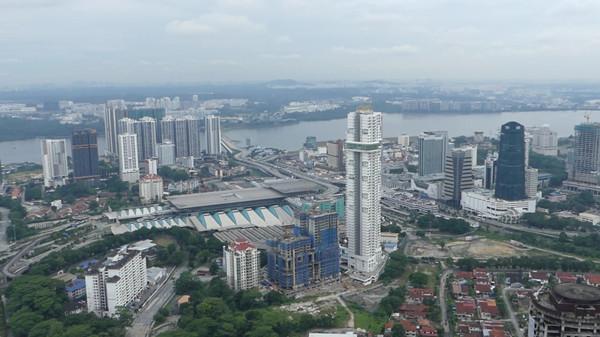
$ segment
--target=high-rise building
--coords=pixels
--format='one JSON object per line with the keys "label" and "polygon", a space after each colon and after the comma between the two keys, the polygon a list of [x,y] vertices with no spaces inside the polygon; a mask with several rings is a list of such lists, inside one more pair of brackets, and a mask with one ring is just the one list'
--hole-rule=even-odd
{"label": "high-rise building", "polygon": [[105,106],[104,122],[105,126],[105,135],[107,146],[107,152],[114,155],[118,155],[118,121],[126,117],[127,116],[126,107],[124,101],[118,100],[107,102]]}
{"label": "high-rise building", "polygon": [[50,188],[65,185],[69,173],[68,168],[67,150],[66,139],[44,139],[41,143],[42,164],[43,168],[44,186]]}
{"label": "high-rise building", "polygon": [[98,154],[97,133],[95,129],[74,130],[72,137],[72,157],[74,174],[73,175],[75,180],[82,180],[99,178],[98,163]]}
{"label": "high-rise building", "polygon": [[540,127],[529,127],[526,131],[531,134],[532,138],[531,146],[531,150],[539,154],[550,156],[558,156],[558,136],[556,132],[550,129],[548,125],[544,125]]}
{"label": "high-rise building", "polygon": [[124,307],[134,301],[146,287],[147,281],[146,258],[138,251],[128,251],[125,246],[115,255],[108,258],[103,264],[90,268],[86,273],[85,277],[88,312],[92,312],[100,316],[113,316],[118,313],[119,307]]}
{"label": "high-rise building", "polygon": [[163,194],[163,179],[159,176],[155,174],[149,174],[140,178],[139,185],[139,195],[141,202],[145,204],[152,203],[156,203],[161,201]]}
{"label": "high-rise building", "polygon": [[140,120],[136,121],[135,128],[135,132],[137,136],[138,140],[138,148],[139,160],[144,160],[156,157],[157,155],[156,151],[157,139],[157,129],[156,120],[151,117],[142,117]]}
{"label": "high-rise building", "polygon": [[418,171],[419,176],[424,176],[432,174],[439,174],[444,172],[444,166],[446,154],[448,146],[447,133],[442,131],[435,131],[431,132],[425,132],[418,136],[418,150],[419,154]]}
{"label": "high-rise building", "polygon": [[349,268],[352,276],[367,283],[376,280],[384,262],[381,246],[381,233],[380,229],[381,215],[381,209],[380,202],[382,194],[381,160],[382,152],[382,114],[367,108],[361,108],[354,112],[349,112],[347,120],[346,159],[346,222],[348,241],[347,255]]}
{"label": "high-rise building", "polygon": [[472,150],[469,148],[458,148],[450,151],[446,157],[444,177],[442,198],[452,207],[459,208],[461,204],[461,197],[462,191],[474,188],[473,178],[472,157]]}
{"label": "high-rise building", "polygon": [[161,122],[162,138],[163,142],[170,141],[175,145],[176,157],[190,157],[188,156],[199,157],[201,154],[200,139],[200,120],[189,116],[184,118],[175,118],[171,116],[166,116]]}
{"label": "high-rise building", "polygon": [[600,288],[590,285],[574,283],[562,283],[551,288],[545,287],[534,293],[530,301],[528,332],[528,337],[583,337],[600,335]]}
{"label": "high-rise building", "polygon": [[162,143],[157,145],[158,164],[161,166],[175,165],[176,161],[176,157],[175,146],[170,140],[166,140],[166,141]]}
{"label": "high-rise building", "polygon": [[517,200],[521,200],[526,198],[525,189],[525,151],[524,128],[522,124],[512,121],[501,126],[501,130],[499,146],[499,155],[497,163],[497,167],[495,193],[496,198],[510,201]]}
{"label": "high-rise building", "polygon": [[535,198],[537,193],[538,181],[538,169],[532,168],[526,168],[525,173],[525,182],[526,196],[529,198]]}
{"label": "high-rise building", "polygon": [[246,240],[240,239],[223,247],[223,268],[226,273],[227,283],[233,290],[237,291],[250,289],[258,287],[260,279],[260,252],[256,247]]}
{"label": "high-rise building", "polygon": [[495,188],[497,168],[497,153],[492,153],[494,154],[489,154],[484,163],[485,167],[485,173],[483,179],[483,188],[490,190],[494,190]]}
{"label": "high-rise building", "polygon": [[600,184],[600,123],[586,123],[575,126],[575,142],[573,151],[573,163],[570,172],[569,180],[577,182],[596,185]]}
{"label": "high-rise building", "polygon": [[156,121],[150,117],[143,117],[139,120],[135,120],[130,118],[124,118],[118,121],[118,134],[137,134],[138,158],[141,161],[151,158],[156,157],[156,146],[157,142]]}
{"label": "high-rise building", "polygon": [[313,240],[310,236],[307,231],[300,227],[284,228],[285,232],[284,237],[271,240],[267,240],[267,271],[269,280],[282,289],[296,289],[311,285],[315,282],[314,264],[315,258],[315,249]]}
{"label": "high-rise building", "polygon": [[206,146],[206,153],[209,155],[220,155],[222,151],[221,144],[221,136],[220,117],[215,115],[207,115],[205,118],[205,124]]}
{"label": "high-rise building", "polygon": [[327,165],[334,170],[339,171],[343,171],[344,167],[344,144],[342,140],[338,140],[334,142],[327,142],[326,146],[327,156]]}
{"label": "high-rise building", "polygon": [[139,181],[139,165],[137,141],[137,135],[134,133],[127,133],[118,135],[119,147],[119,167],[121,180],[132,183]]}
{"label": "high-rise building", "polygon": [[318,281],[335,280],[339,279],[340,273],[340,253],[338,237],[338,217],[336,212],[313,212],[309,213],[301,213],[299,216],[299,225],[303,228],[311,235],[314,241],[315,253],[315,259],[314,274]]}
{"label": "high-rise building", "polygon": [[398,144],[404,147],[409,147],[410,145],[410,136],[406,134],[403,134],[398,137]]}

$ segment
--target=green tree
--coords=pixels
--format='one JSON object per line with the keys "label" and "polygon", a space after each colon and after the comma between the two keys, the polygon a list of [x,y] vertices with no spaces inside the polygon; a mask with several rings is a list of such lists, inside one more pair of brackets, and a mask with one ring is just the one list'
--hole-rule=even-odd
{"label": "green tree", "polygon": [[28,336],[29,331],[39,322],[43,320],[43,316],[31,311],[26,308],[23,308],[12,315],[9,320],[9,325],[14,335],[18,337],[23,337]]}
{"label": "green tree", "polygon": [[416,272],[409,275],[409,281],[412,286],[418,288],[422,288],[426,286],[428,284],[429,278],[427,274],[420,272]]}
{"label": "green tree", "polygon": [[394,325],[391,332],[392,333],[392,337],[405,337],[405,331],[402,325],[400,324],[394,324]]}
{"label": "green tree", "polygon": [[55,319],[49,319],[51,320],[46,320],[38,323],[32,327],[29,333],[28,337],[62,337],[64,332],[63,323]]}

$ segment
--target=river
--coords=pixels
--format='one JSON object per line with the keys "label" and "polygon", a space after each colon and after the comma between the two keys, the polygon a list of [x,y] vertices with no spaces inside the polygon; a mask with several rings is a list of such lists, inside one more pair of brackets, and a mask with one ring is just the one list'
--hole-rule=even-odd
{"label": "river", "polygon": [[[561,136],[568,136],[572,134],[575,125],[585,121],[585,111],[534,111],[530,112],[520,112],[452,114],[423,114],[385,113],[383,119],[383,130],[386,137],[397,136],[403,133],[414,135],[427,130],[447,130],[450,136],[472,135],[474,131],[482,131],[489,136],[495,136],[501,124],[513,120],[517,121],[527,126],[547,124]],[[237,140],[244,144],[247,138],[254,145],[292,150],[300,148],[305,140],[306,136],[316,136],[318,140],[326,140],[341,139],[345,137],[346,119],[336,119],[325,121],[304,121],[299,123],[277,126],[225,130],[224,134],[233,140]],[[4,163],[11,163],[28,161],[40,164],[40,139],[28,139],[26,140],[0,142],[0,160]],[[99,137],[99,152],[104,154],[105,142],[103,137]],[[600,112],[592,112],[592,121],[595,114]]]}

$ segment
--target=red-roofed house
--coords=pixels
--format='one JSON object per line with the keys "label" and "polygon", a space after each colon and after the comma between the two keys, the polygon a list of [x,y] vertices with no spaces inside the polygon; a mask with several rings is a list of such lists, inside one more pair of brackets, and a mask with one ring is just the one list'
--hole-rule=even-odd
{"label": "red-roofed house", "polygon": [[577,280],[577,276],[571,273],[567,272],[556,272],[555,274],[560,283],[575,283]]}
{"label": "red-roofed house", "polygon": [[470,280],[474,278],[473,276],[473,272],[460,271],[456,271],[454,274],[455,279],[461,280],[460,279],[466,280]]}
{"label": "red-roofed house", "polygon": [[549,274],[547,272],[535,271],[531,271],[533,272],[529,272],[529,279],[530,281],[537,282],[541,284],[545,284],[548,282],[549,278]]}
{"label": "red-roofed house", "polygon": [[474,300],[472,299],[462,299],[464,300],[457,301],[456,304],[456,317],[462,320],[470,320],[474,318],[476,313],[476,304]]}
{"label": "red-roofed house", "polygon": [[589,274],[585,274],[584,278],[587,284],[595,286],[600,286],[600,274],[591,274],[587,273]]}
{"label": "red-roofed house", "polygon": [[402,318],[407,319],[414,319],[425,318],[427,314],[428,306],[421,304],[411,304],[405,303],[400,306],[399,310],[399,314]]}
{"label": "red-roofed house", "polygon": [[452,293],[455,298],[461,297],[470,295],[469,294],[469,288],[468,284],[464,283],[461,283],[455,280],[452,284]]}
{"label": "red-roofed house", "polygon": [[482,332],[481,326],[479,322],[474,322],[469,321],[465,322],[460,322],[457,327],[457,332],[458,330],[459,335],[464,336],[472,335],[474,334],[478,336],[481,336],[481,330]]}
{"label": "red-roofed house", "polygon": [[487,320],[493,319],[498,317],[499,316],[499,312],[498,310],[496,301],[493,299],[488,299],[486,300],[480,300],[478,301],[480,316],[482,319]]}
{"label": "red-roofed house", "polygon": [[406,337],[416,337],[417,335],[417,328],[415,324],[408,320],[402,320],[398,322],[404,327]]}
{"label": "red-roofed house", "polygon": [[437,330],[430,326],[420,326],[419,329],[418,336],[423,337],[438,337]]}
{"label": "red-roofed house", "polygon": [[492,295],[493,291],[492,290],[492,286],[488,283],[476,283],[474,286],[475,292],[478,297],[481,297],[486,298]]}
{"label": "red-roofed house", "polygon": [[423,301],[429,299],[433,300],[435,297],[434,290],[429,288],[410,288],[412,289],[408,289],[407,300],[407,302],[412,303],[423,303]]}
{"label": "red-roofed house", "polygon": [[489,276],[489,274],[485,269],[479,268],[477,268],[473,270],[474,279],[475,278],[486,278],[486,280]]}

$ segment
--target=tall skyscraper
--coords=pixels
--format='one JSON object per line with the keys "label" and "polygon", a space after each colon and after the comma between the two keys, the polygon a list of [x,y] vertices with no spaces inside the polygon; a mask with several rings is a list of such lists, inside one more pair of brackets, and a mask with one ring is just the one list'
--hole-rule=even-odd
{"label": "tall skyscraper", "polygon": [[156,157],[157,153],[156,152],[157,137],[156,128],[156,121],[150,117],[143,117],[139,120],[135,120],[130,118],[124,118],[118,121],[118,134],[131,134],[135,133],[137,135],[138,155],[138,159],[141,161],[151,158]]}
{"label": "tall skyscraper", "polygon": [[237,291],[250,289],[258,287],[260,279],[260,252],[256,247],[246,240],[240,239],[223,247],[223,266],[227,276],[227,283],[233,290]]}
{"label": "tall skyscraper", "polygon": [[381,212],[380,202],[382,191],[381,168],[382,144],[382,114],[367,108],[362,108],[348,114],[347,123],[346,156],[346,221],[348,241],[348,266],[353,275],[367,283],[377,279],[383,260],[381,245],[381,234],[380,230]]}
{"label": "tall skyscraper", "polygon": [[134,133],[127,133],[118,135],[119,147],[119,164],[121,180],[132,183],[138,182],[140,176],[139,171],[139,165],[137,141],[137,135]]}
{"label": "tall skyscraper", "polygon": [[573,164],[570,173],[569,179],[578,182],[596,185],[600,183],[600,123],[586,123],[575,126],[575,140],[573,158]]}
{"label": "tall skyscraper", "polygon": [[99,177],[98,164],[98,154],[97,133],[95,129],[75,130],[72,136],[72,156],[74,173],[73,175],[76,180],[94,179]]}
{"label": "tall skyscraper", "polygon": [[497,153],[492,153],[494,154],[489,154],[485,161],[485,173],[484,177],[483,185],[485,189],[494,190],[495,188],[497,168]]}
{"label": "tall skyscraper", "polygon": [[107,152],[114,155],[118,154],[118,121],[127,116],[126,107],[124,101],[117,100],[115,101],[108,101],[105,106],[104,122],[105,126],[105,135],[107,146]]}
{"label": "tall skyscraper", "polygon": [[340,254],[338,238],[338,217],[336,212],[312,212],[310,213],[303,213],[299,215],[299,220],[300,226],[307,230],[314,240],[315,254],[315,275],[322,281],[334,279],[338,279],[340,275]]}
{"label": "tall skyscraper", "polygon": [[473,180],[472,155],[472,149],[468,148],[458,148],[450,151],[446,157],[443,187],[443,199],[451,206],[459,209],[460,205],[462,191],[474,188]]}
{"label": "tall skyscraper", "polygon": [[426,175],[443,173],[446,154],[448,146],[447,133],[443,131],[434,131],[430,132],[425,132],[418,136],[418,150],[419,154],[418,171],[419,176],[426,176]]}
{"label": "tall skyscraper", "polygon": [[531,150],[539,154],[550,156],[558,156],[558,137],[557,132],[553,131],[546,125],[539,127],[529,127],[525,130],[532,135],[532,139],[531,146]]}
{"label": "tall skyscraper", "polygon": [[175,145],[176,157],[190,157],[188,156],[200,157],[201,153],[200,140],[200,120],[197,119],[190,116],[183,118],[175,118],[171,116],[166,116],[161,122],[162,138],[163,142],[170,141]]}
{"label": "tall skyscraper", "polygon": [[205,124],[206,146],[206,153],[209,155],[220,155],[222,150],[221,145],[221,136],[220,117],[215,115],[209,115],[205,117]]}
{"label": "tall skyscraper", "polygon": [[538,169],[532,168],[526,168],[525,173],[525,178],[526,196],[529,198],[535,198],[537,193],[538,181]]}
{"label": "tall skyscraper", "polygon": [[344,168],[344,158],[343,154],[344,144],[342,140],[339,140],[334,142],[329,142],[326,144],[327,158],[327,165],[331,168],[337,171],[342,171]]}
{"label": "tall skyscraper", "polygon": [[495,197],[501,199],[510,201],[526,199],[525,186],[525,151],[524,128],[522,124],[512,121],[501,126],[501,130],[499,146],[499,155],[497,163],[497,167],[495,193]]}
{"label": "tall skyscraper", "polygon": [[44,186],[50,188],[64,185],[68,177],[68,167],[67,152],[66,139],[45,139],[41,141],[42,164],[43,168]]}

